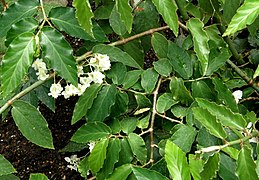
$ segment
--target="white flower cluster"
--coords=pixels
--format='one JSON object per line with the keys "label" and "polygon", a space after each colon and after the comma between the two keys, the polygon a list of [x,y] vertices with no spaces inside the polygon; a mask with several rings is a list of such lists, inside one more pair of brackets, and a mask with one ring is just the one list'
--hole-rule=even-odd
{"label": "white flower cluster", "polygon": [[60,84],[61,83],[54,83],[50,88],[50,92],[48,95],[53,97],[56,98],[59,96],[63,95],[66,99],[72,96],[78,95],[79,96],[83,94],[85,90],[89,87],[92,82],[100,84],[103,83],[103,78],[104,80],[105,76],[103,72],[110,69],[111,65],[110,61],[109,56],[102,54],[94,54],[94,56],[90,58],[89,63],[90,69],[93,71],[86,73],[85,74],[84,69],[82,65],[78,65],[77,67],[79,80],[78,87],[73,86],[75,85],[69,84],[66,86],[64,91]]}
{"label": "white flower cluster", "polygon": [[233,92],[232,94],[234,97],[237,104],[241,98],[242,100],[242,96],[243,94],[241,90],[237,90]]}
{"label": "white flower cluster", "polygon": [[90,153],[91,151],[92,153],[93,148],[95,147],[96,143],[95,141],[92,141],[88,143]]}
{"label": "white flower cluster", "polygon": [[73,170],[77,171],[80,160],[81,159],[76,156],[78,155],[73,155],[69,157],[66,157],[64,158],[67,163],[68,161],[69,165],[66,166],[71,169],[72,170]]}
{"label": "white flower cluster", "polygon": [[38,58],[33,62],[32,66],[35,70],[36,72],[37,70],[36,75],[37,75],[39,80],[43,80],[42,81],[47,79],[49,76],[49,74],[47,74],[48,72],[45,62],[43,62],[43,60]]}

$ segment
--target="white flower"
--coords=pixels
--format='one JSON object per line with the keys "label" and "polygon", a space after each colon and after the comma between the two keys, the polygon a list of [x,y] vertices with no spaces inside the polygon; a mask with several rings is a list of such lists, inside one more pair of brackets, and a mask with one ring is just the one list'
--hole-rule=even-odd
{"label": "white flower", "polygon": [[72,170],[76,170],[77,172],[78,165],[80,161],[80,158],[77,158],[77,155],[73,155],[69,157],[66,157],[64,158],[65,160],[66,161],[70,164],[68,165],[66,166]]}
{"label": "white flower", "polygon": [[77,87],[73,86],[75,85],[69,84],[71,85],[67,85],[65,88],[65,91],[62,92],[62,94],[66,100],[68,98],[71,96],[77,95],[79,91],[78,91]]}
{"label": "white flower", "polygon": [[88,143],[90,153],[91,151],[92,153],[92,151],[96,144],[97,143],[93,141]]}
{"label": "white flower", "polygon": [[49,74],[47,74],[47,70],[42,69],[38,69],[40,70],[35,74],[38,75],[38,79],[43,81],[47,79],[49,76]]}
{"label": "white flower", "polygon": [[83,67],[82,65],[78,65],[77,68],[78,77],[82,76],[84,74]]}
{"label": "white flower", "polygon": [[234,97],[237,104],[241,98],[242,100],[242,91],[241,90],[237,90],[233,92],[232,94]]}
{"label": "white flower", "polygon": [[42,69],[47,70],[45,62],[43,62],[43,60],[38,58],[33,62],[32,66],[36,71],[40,69]]}
{"label": "white flower", "polygon": [[90,73],[88,73],[88,75],[91,81],[93,81],[95,83],[101,84],[102,83],[104,78],[105,78],[105,75],[103,74],[99,71],[94,71]]}
{"label": "white flower", "polygon": [[80,77],[79,80],[80,78],[80,82],[83,86],[84,85],[90,86],[90,85],[92,81],[89,77]]}
{"label": "white flower", "polygon": [[59,83],[55,84],[55,83],[51,85],[50,89],[50,93],[48,93],[48,95],[53,97],[56,98],[61,95],[61,93],[63,89],[61,86],[61,84]]}
{"label": "white flower", "polygon": [[109,56],[108,56],[104,54],[95,54],[94,57],[90,58],[90,60],[89,65],[95,68],[95,71],[102,71],[102,72],[107,70],[110,69],[111,66]]}
{"label": "white flower", "polygon": [[86,85],[82,84],[78,84],[78,96],[81,96],[90,85],[91,84],[84,84]]}

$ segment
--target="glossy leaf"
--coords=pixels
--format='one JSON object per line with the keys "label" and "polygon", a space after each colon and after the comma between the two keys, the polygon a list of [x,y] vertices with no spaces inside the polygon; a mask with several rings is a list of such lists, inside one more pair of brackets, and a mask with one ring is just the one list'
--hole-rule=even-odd
{"label": "glossy leaf", "polygon": [[151,42],[154,50],[156,54],[156,55],[159,59],[166,58],[167,58],[168,51],[168,47],[169,43],[167,39],[161,34],[157,32],[156,32],[152,34]]}
{"label": "glossy leaf", "polygon": [[196,81],[192,82],[192,96],[195,98],[202,98],[206,99],[211,100],[215,99],[215,95],[212,92],[209,86],[203,81]]}
{"label": "glossy leaf", "polygon": [[116,7],[115,5],[111,12],[109,19],[109,21],[110,25],[115,33],[119,35],[124,35],[127,31],[125,24],[121,21],[120,16],[120,15],[117,10]]}
{"label": "glossy leaf", "polygon": [[6,36],[5,46],[6,44],[7,48],[15,38],[21,34],[27,32],[33,32],[38,26],[38,21],[34,18],[25,18],[20,21],[12,25],[10,30],[8,32]]}
{"label": "glossy leaf", "polygon": [[148,115],[142,118],[138,121],[137,126],[138,127],[142,129],[144,129],[148,128],[149,122],[151,115],[151,113],[148,114]]}
{"label": "glossy leaf", "polygon": [[166,58],[161,58],[163,59],[159,59],[158,61],[153,62],[154,68],[159,74],[163,76],[168,77],[173,70],[172,71],[172,67],[168,59]]}
{"label": "glossy leaf", "polygon": [[233,95],[232,94],[231,92],[223,82],[218,78],[213,78],[213,80],[212,81],[218,94],[218,98],[227,106],[234,112],[238,112],[238,107]]}
{"label": "glossy leaf", "polygon": [[28,71],[28,70],[32,63],[34,51],[35,49],[35,42],[34,35],[35,34],[27,32],[29,33],[24,33],[17,37],[8,48],[3,60],[2,61],[2,82],[1,87],[2,85],[3,96],[7,96],[18,87],[24,77]]}
{"label": "glossy leaf", "polygon": [[33,106],[25,102],[20,100],[17,100],[13,102],[12,107],[13,107],[11,112],[14,119],[16,125],[21,132],[28,140],[37,145],[45,148],[54,149],[53,142],[50,129],[49,130],[47,122],[45,119],[37,109]]}
{"label": "glossy leaf", "polygon": [[117,93],[115,85],[111,84],[113,85],[107,85],[102,87],[102,88],[98,93],[98,94],[93,103],[92,107],[88,110],[87,115],[87,119],[88,117],[89,121],[104,121],[105,118],[109,116],[111,112],[111,108],[115,103],[116,95]]}
{"label": "glossy leaf", "polygon": [[138,69],[141,69],[140,65],[129,55],[121,50],[119,48],[107,45],[102,44],[100,45],[96,45],[93,49],[93,53],[97,53],[106,54],[109,56],[111,61],[114,62],[120,62],[127,66],[134,67]]}
{"label": "glossy leaf", "polygon": [[16,173],[16,170],[15,169],[10,162],[6,159],[5,158],[4,156],[0,154],[0,168],[1,166],[0,171],[0,179],[1,177],[1,176],[6,175],[13,174],[11,173]]}
{"label": "glossy leaf", "polygon": [[43,56],[45,61],[46,60],[50,66],[52,68],[56,71],[57,71],[60,76],[74,85],[77,86],[78,77],[77,76],[77,71],[76,62],[72,54],[72,49],[68,43],[60,33],[52,28],[48,27],[44,27],[41,32],[40,39],[43,51]]}
{"label": "glossy leaf", "polygon": [[29,180],[48,180],[48,177],[45,175],[41,173],[31,173],[30,176]]}
{"label": "glossy leaf", "polygon": [[126,89],[130,88],[131,87],[135,84],[137,83],[140,78],[141,75],[143,71],[139,70],[131,70],[133,71],[128,71],[126,74],[125,79],[123,83],[123,87]]}
{"label": "glossy leaf", "polygon": [[124,133],[129,134],[133,132],[136,128],[137,124],[137,118],[133,117],[126,117],[122,119],[120,123],[121,125],[121,129]]}
{"label": "glossy leaf", "polygon": [[199,106],[208,110],[212,115],[216,116],[219,121],[225,126],[227,126],[239,129],[241,130],[245,128],[246,126],[246,122],[242,115],[237,113],[233,113],[231,110],[226,107],[222,105],[217,105],[216,103],[208,101],[204,99],[198,99],[197,97],[196,101],[198,102]]}
{"label": "glossy leaf", "polygon": [[93,11],[92,13],[91,7],[89,1],[90,0],[73,0],[73,6],[75,7],[76,11],[76,18],[77,18],[79,23],[82,27],[89,35],[93,36],[93,33],[92,28],[93,30],[92,20],[91,20],[94,16]]}
{"label": "glossy leaf", "polygon": [[150,170],[145,168],[135,167],[133,165],[132,169],[133,173],[135,176],[137,180],[150,179],[163,180],[167,180],[169,179],[156,171]]}
{"label": "glossy leaf", "polygon": [[228,156],[222,153],[220,153],[220,161],[219,176],[224,180],[236,180],[238,179],[235,173],[234,169],[236,169],[236,164],[234,160]]}
{"label": "glossy leaf", "polygon": [[198,157],[194,156],[196,155],[190,154],[189,155],[188,159],[189,161],[190,171],[192,176],[194,180],[199,180],[201,179],[201,175],[200,173],[202,172],[204,164],[203,160]]}
{"label": "glossy leaf", "polygon": [[192,76],[193,72],[193,68],[192,61],[188,53],[174,43],[169,43],[168,49],[168,53],[167,55],[169,59],[170,64],[174,67],[173,68],[182,78],[187,79]]}
{"label": "glossy leaf", "polygon": [[164,20],[168,25],[172,31],[173,31],[175,36],[178,36],[178,17],[176,12],[178,8],[175,2],[171,0],[162,0],[164,1],[156,0],[152,0],[152,1],[156,7],[158,11],[162,16]]}
{"label": "glossy leaf", "polygon": [[14,24],[24,18],[28,17],[32,17],[37,11],[37,9],[39,5],[39,1],[35,0],[28,1],[26,0],[19,0],[19,2],[16,2],[10,6],[7,10],[8,11],[3,12],[0,18],[0,37],[1,37],[5,36],[13,24]]}
{"label": "glossy leaf", "polygon": [[83,177],[87,178],[87,174],[88,174],[90,169],[89,166],[88,160],[89,156],[84,157],[82,160],[81,159],[78,165],[78,171],[82,177]]}
{"label": "glossy leaf", "polygon": [[217,173],[217,172],[219,169],[220,160],[219,157],[219,153],[215,153],[214,155],[210,156],[208,160],[205,162],[203,170],[200,175],[201,175],[202,179],[206,180],[208,179],[212,179],[216,177]]}
{"label": "glossy leaf", "polygon": [[133,155],[130,144],[129,143],[128,138],[122,138],[124,139],[120,139],[121,145],[121,150],[119,156],[119,160],[118,165],[122,165],[124,164],[131,163],[132,159],[133,159]]}
{"label": "glossy leaf", "polygon": [[124,23],[129,34],[130,32],[131,34],[133,19],[132,13],[131,15],[132,9],[130,5],[129,6],[129,1],[127,0],[118,0],[114,1],[116,2],[116,8],[120,16],[121,21]]}
{"label": "glossy leaf", "polygon": [[244,29],[247,25],[251,25],[255,20],[257,17],[259,13],[259,2],[256,0],[245,0],[243,5],[242,6],[238,8],[236,13],[231,20],[230,25],[229,23],[228,27],[223,35],[224,36],[226,36],[231,35],[240,30]]}
{"label": "glossy leaf", "polygon": [[240,4],[240,0],[229,0],[225,1],[225,2],[223,6],[223,17],[225,21],[225,22],[229,24],[232,18],[235,14],[237,9],[239,8]]}
{"label": "glossy leaf", "polygon": [[168,140],[165,147],[165,159],[167,163],[167,167],[173,179],[182,180],[190,180],[191,178],[190,174],[190,170],[189,166],[187,162],[186,155],[177,145],[172,142],[173,141]]}
{"label": "glossy leaf", "polygon": [[119,155],[121,148],[120,140],[116,138],[117,139],[110,139],[108,145],[106,158],[103,166],[101,170],[98,172],[97,177],[99,179],[104,179],[110,175],[113,171],[115,163],[117,163],[119,159]]}
{"label": "glossy leaf", "polygon": [[124,64],[120,63],[114,63],[111,68],[106,74],[107,77],[110,78],[115,85],[118,85],[122,84],[125,78],[125,77],[127,70],[126,66]]}
{"label": "glossy leaf", "polygon": [[112,180],[119,179],[126,180],[129,175],[132,171],[132,167],[131,169],[132,165],[130,164],[127,164],[123,165],[115,169],[115,170],[110,177],[106,179],[108,180]]}
{"label": "glossy leaf", "polygon": [[246,179],[253,180],[257,180],[258,178],[258,176],[255,169],[256,167],[256,165],[254,161],[252,156],[252,152],[250,148],[249,147],[245,145],[240,151],[239,156],[238,154],[237,167],[236,172],[239,179],[242,180],[248,180]]}
{"label": "glossy leaf", "polygon": [[209,56],[210,51],[208,43],[209,39],[206,33],[203,28],[204,25],[199,19],[195,18],[191,18],[187,23],[187,27],[190,31],[193,37],[194,47],[194,51],[195,51],[199,61],[200,61],[202,75],[205,75],[207,71],[208,66]]}
{"label": "glossy leaf", "polygon": [[215,116],[213,116],[208,110],[201,108],[196,108],[198,107],[192,109],[194,116],[205,128],[213,135],[219,138],[224,139],[228,136],[227,135],[222,126],[221,123],[218,122]]}
{"label": "glossy leaf", "polygon": [[111,132],[111,129],[105,124],[101,122],[95,121],[97,122],[91,122],[87,123],[79,128],[72,137],[71,140],[78,143],[88,143],[89,141],[93,141],[98,140],[98,139],[107,137]]}
{"label": "glossy leaf", "polygon": [[166,93],[162,94],[161,96],[159,96],[157,101],[156,108],[159,113],[163,113],[168,110],[174,105],[178,103],[179,102],[173,99],[173,95],[170,93]]}
{"label": "glossy leaf", "polygon": [[133,153],[136,157],[141,163],[142,164],[144,164],[146,162],[147,156],[147,151],[144,140],[138,135],[134,133],[130,133],[128,136],[128,140]]}
{"label": "glossy leaf", "polygon": [[97,173],[103,166],[104,162],[106,158],[106,154],[109,140],[110,139],[106,138],[98,142],[94,147],[88,159],[89,164],[89,168],[95,173]]}
{"label": "glossy leaf", "polygon": [[143,88],[144,88],[147,93],[152,93],[152,92],[155,88],[159,75],[153,68],[150,68],[146,70],[142,73],[141,78],[141,84]]}
{"label": "glossy leaf", "polygon": [[81,95],[75,106],[74,110],[71,124],[73,125],[74,124],[78,121],[84,116],[86,115],[88,111],[92,106],[94,100],[97,96],[98,92],[100,91],[101,87],[99,84],[94,84],[92,85],[86,89],[83,95]]}
{"label": "glossy leaf", "polygon": [[127,93],[126,92],[122,92],[118,90],[117,91],[116,96],[115,103],[111,108],[111,116],[113,117],[117,117],[127,112],[128,108],[129,101],[129,97]]}

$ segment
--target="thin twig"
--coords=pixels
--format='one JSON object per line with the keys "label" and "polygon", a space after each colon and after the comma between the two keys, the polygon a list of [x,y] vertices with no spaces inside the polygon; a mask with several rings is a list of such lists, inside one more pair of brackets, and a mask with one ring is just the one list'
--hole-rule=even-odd
{"label": "thin twig", "polygon": [[6,11],[8,7],[8,4],[4,1],[6,0],[1,0],[2,2],[2,6],[3,4],[4,11]]}
{"label": "thin twig", "polygon": [[171,118],[157,112],[156,113],[157,115],[172,122],[176,123],[183,124],[182,121],[181,121],[174,119]]}
{"label": "thin twig", "polygon": [[44,19],[44,21],[45,21],[51,26],[49,27],[53,27],[51,23],[49,21],[47,16],[45,12],[43,1],[44,0],[40,0],[41,7]]}

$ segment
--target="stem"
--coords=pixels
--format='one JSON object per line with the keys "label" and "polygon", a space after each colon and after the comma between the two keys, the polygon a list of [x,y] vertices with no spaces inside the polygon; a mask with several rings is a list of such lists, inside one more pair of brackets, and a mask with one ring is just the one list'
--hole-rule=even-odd
{"label": "stem", "polygon": [[195,151],[195,153],[206,153],[220,150],[227,147],[237,144],[243,143],[243,142],[248,140],[254,137],[259,135],[258,132],[255,131],[249,135],[244,137],[240,139],[229,142],[225,143],[227,144],[216,146],[212,146],[205,148],[200,149],[202,150]]}
{"label": "stem", "polygon": [[1,0],[2,2],[2,6],[3,4],[4,11],[6,11],[8,7],[8,4],[4,1],[6,0]]}
{"label": "stem", "polygon": [[49,22],[47,23],[51,26],[49,27],[53,27],[51,23],[50,23],[46,14],[45,11],[43,3],[43,0],[40,0],[41,7],[44,19],[44,21]]}
{"label": "stem", "polygon": [[176,123],[183,124],[181,121],[174,119],[171,118],[157,112],[156,113],[157,115],[172,122]]}

